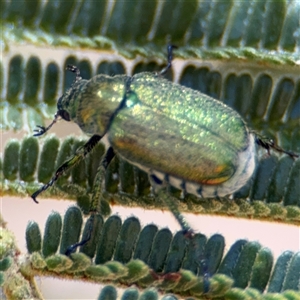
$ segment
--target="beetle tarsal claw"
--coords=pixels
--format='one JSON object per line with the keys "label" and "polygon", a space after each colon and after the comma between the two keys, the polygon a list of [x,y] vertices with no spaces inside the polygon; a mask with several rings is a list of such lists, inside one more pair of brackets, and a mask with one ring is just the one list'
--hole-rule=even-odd
{"label": "beetle tarsal claw", "polygon": [[38,126],[35,126],[39,128],[32,130],[36,133],[33,134],[33,136],[39,136],[43,135],[46,131],[46,128],[43,126],[36,125]]}

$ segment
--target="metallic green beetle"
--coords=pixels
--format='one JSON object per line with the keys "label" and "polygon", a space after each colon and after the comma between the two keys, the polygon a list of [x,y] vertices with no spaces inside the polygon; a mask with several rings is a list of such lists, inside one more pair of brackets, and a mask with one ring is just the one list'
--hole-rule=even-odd
{"label": "metallic green beetle", "polygon": [[[120,75],[114,76],[98,75],[88,80],[83,80],[78,69],[74,66],[68,66],[67,69],[76,73],[76,78],[71,88],[60,97],[57,104],[57,112],[53,121],[47,128],[38,126],[35,136],[41,135],[51,128],[59,117],[67,121],[75,122],[86,134],[92,136],[87,143],[76,151],[75,155],[58,169],[49,183],[44,185],[31,196],[36,203],[36,197],[50,186],[67,170],[71,168],[88,154],[100,140],[107,145],[107,150],[100,165],[95,181],[90,211],[94,213],[98,211],[101,189],[100,185],[104,179],[105,170],[116,153],[123,158],[149,174],[152,184],[159,186],[168,183],[188,193],[203,197],[216,197],[228,195],[236,191],[244,185],[252,175],[255,168],[255,144],[259,144],[268,150],[272,148],[278,151],[283,152],[293,157],[297,155],[279,148],[270,140],[263,140],[250,131],[239,114],[224,104],[198,91],[171,82],[161,77],[171,66],[173,45],[168,45],[168,64],[160,73],[140,73],[133,76]],[[184,230],[190,231],[190,227],[186,223],[170,199],[163,197]],[[83,241],[73,246],[66,252],[70,253],[88,241],[89,237]]]}
{"label": "metallic green beetle", "polygon": [[[54,121],[46,128],[40,126],[35,136],[44,134],[56,121],[60,117],[65,120],[75,122],[88,135],[92,136],[84,147],[83,157],[101,140],[111,147],[109,158],[111,160],[115,152],[123,158],[153,176],[159,181],[166,181],[172,185],[189,193],[204,197],[214,197],[223,196],[233,193],[244,185],[252,175],[255,167],[255,142],[268,149],[273,148],[292,156],[294,155],[276,146],[270,141],[265,142],[250,132],[240,115],[228,106],[200,92],[166,80],[162,76],[171,66],[173,46],[168,45],[168,65],[159,73],[142,72],[133,76],[120,75],[114,76],[98,75],[88,80],[83,80],[78,69],[73,66],[68,66],[68,70],[76,73],[76,78],[71,88],[60,97],[57,104],[58,109]],[[65,169],[65,167],[46,185],[32,195],[34,201],[39,193],[49,187]],[[68,168],[74,165],[69,163]]]}
{"label": "metallic green beetle", "polygon": [[[98,75],[88,80],[83,80],[78,69],[73,66],[68,66],[69,71],[76,72],[76,78],[71,88],[60,97],[57,104],[58,109],[53,122],[46,128],[39,126],[36,136],[44,134],[56,121],[60,117],[65,120],[75,122],[88,135],[92,136],[88,142],[76,152],[75,156],[60,167],[50,182],[42,187],[31,196],[36,201],[37,195],[53,184],[61,174],[85,157],[101,139],[109,148],[102,160],[102,174],[116,153],[126,160],[148,173],[155,184],[159,186],[163,182],[168,183],[188,193],[203,197],[216,197],[228,195],[236,191],[244,185],[252,175],[255,168],[255,142],[268,150],[272,148],[294,157],[294,154],[283,150],[270,141],[263,140],[250,131],[239,114],[228,106],[198,91],[170,82],[161,76],[171,67],[173,46],[168,45],[168,64],[160,73],[140,73],[131,77],[124,75],[111,76],[103,75]],[[95,204],[90,210],[97,211]]]}

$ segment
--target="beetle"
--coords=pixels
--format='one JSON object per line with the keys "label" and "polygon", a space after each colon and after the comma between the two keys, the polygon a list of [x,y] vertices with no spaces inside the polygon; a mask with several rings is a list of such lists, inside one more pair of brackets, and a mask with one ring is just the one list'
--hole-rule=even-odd
{"label": "beetle", "polygon": [[[59,168],[51,180],[32,195],[34,202],[39,194],[50,186],[64,173],[85,157],[101,141],[107,145],[107,149],[102,159],[95,181],[90,211],[95,213],[98,209],[98,201],[106,169],[116,153],[122,158],[148,173],[152,184],[158,191],[168,183],[186,192],[202,197],[213,198],[225,196],[239,190],[249,179],[255,170],[255,143],[269,150],[271,148],[294,157],[299,156],[278,147],[272,140],[263,139],[250,130],[243,119],[236,111],[219,101],[200,92],[169,81],[162,77],[172,65],[174,45],[168,45],[168,65],[157,73],[144,72],[131,76],[123,75],[109,76],[101,74],[86,80],[82,79],[78,67],[68,65],[67,69],[77,74],[74,83],[58,100],[56,114],[53,121],[47,128],[39,126],[34,135],[39,136],[48,131],[59,118],[76,123],[86,135],[91,136],[85,145],[77,150],[74,156]],[[184,229],[189,228],[166,194],[161,194]]]}

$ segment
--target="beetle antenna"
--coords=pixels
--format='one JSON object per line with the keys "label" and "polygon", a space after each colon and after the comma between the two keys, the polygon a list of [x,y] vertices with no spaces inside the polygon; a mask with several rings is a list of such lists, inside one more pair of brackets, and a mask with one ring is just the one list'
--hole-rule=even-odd
{"label": "beetle antenna", "polygon": [[[57,112],[54,117],[54,119],[51,124],[47,127],[42,126],[38,125],[36,126],[39,128],[32,130],[35,132],[33,136],[40,136],[44,134],[56,123],[59,116],[59,115]],[[72,85],[74,85],[76,82],[81,80],[83,78],[80,76],[80,72],[79,68],[73,65],[67,65],[66,69],[71,72],[76,73],[76,76],[74,81]]]}
{"label": "beetle antenna", "polygon": [[44,134],[56,123],[59,116],[57,113],[56,113],[53,120],[48,127],[46,127],[38,125],[35,127],[39,127],[38,128],[33,130],[35,133],[34,132],[33,136],[40,136]]}
{"label": "beetle antenna", "polygon": [[162,69],[159,73],[159,75],[165,75],[167,71],[171,68],[172,64],[173,56],[173,49],[179,48],[177,46],[170,44],[168,44],[167,49],[167,62],[168,60],[167,66]]}
{"label": "beetle antenna", "polygon": [[270,149],[273,149],[277,151],[277,152],[284,153],[288,155],[292,158],[294,159],[299,157],[299,155],[290,151],[287,151],[275,144],[274,140],[262,137],[256,136],[255,140],[256,144],[266,149],[269,155],[270,155]]}

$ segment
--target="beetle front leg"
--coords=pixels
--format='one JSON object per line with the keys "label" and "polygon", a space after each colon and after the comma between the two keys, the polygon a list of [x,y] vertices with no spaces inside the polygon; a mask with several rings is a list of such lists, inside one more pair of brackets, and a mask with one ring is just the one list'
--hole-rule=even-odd
{"label": "beetle front leg", "polygon": [[31,195],[32,199],[37,203],[36,197],[42,192],[44,191],[54,184],[59,178],[61,176],[66,172],[72,168],[86,157],[98,143],[101,140],[102,136],[97,135],[93,135],[84,146],[79,148],[76,152],[74,156],[63,164],[63,165],[59,167],[55,173],[55,174],[49,182],[41,187],[41,188]]}

